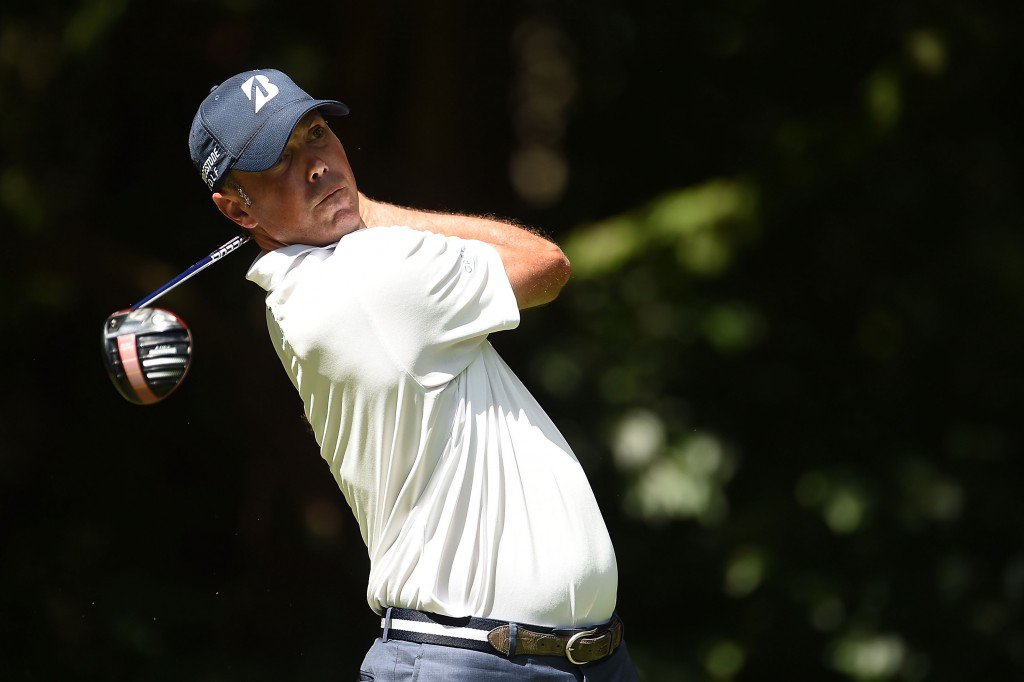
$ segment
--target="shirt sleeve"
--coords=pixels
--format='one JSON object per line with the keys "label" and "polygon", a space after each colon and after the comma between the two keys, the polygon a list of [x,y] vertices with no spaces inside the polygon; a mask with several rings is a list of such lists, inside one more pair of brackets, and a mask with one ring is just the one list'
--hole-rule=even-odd
{"label": "shirt sleeve", "polygon": [[400,227],[368,229],[363,238],[373,238],[377,269],[369,276],[373,286],[362,287],[367,313],[381,342],[395,361],[426,389],[443,385],[463,371],[477,357],[488,333],[517,327],[520,320],[518,305],[503,264],[496,250],[486,243]]}

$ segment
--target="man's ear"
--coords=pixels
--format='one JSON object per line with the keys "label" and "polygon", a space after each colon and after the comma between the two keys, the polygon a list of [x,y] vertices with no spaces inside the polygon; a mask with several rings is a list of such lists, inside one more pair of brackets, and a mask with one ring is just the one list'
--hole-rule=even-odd
{"label": "man's ear", "polygon": [[251,230],[257,226],[258,222],[249,212],[244,204],[236,197],[216,192],[212,194],[212,199],[218,208],[226,217],[247,230]]}

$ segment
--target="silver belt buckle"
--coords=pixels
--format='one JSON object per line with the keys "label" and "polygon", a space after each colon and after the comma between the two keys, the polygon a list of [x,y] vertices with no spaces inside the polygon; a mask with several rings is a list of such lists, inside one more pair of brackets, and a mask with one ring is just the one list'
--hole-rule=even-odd
{"label": "silver belt buckle", "polygon": [[582,638],[597,633],[598,628],[593,629],[576,633],[570,637],[566,645],[566,657],[572,664],[582,665],[588,662],[586,661],[579,661],[575,659],[572,652],[572,648],[577,641]]}

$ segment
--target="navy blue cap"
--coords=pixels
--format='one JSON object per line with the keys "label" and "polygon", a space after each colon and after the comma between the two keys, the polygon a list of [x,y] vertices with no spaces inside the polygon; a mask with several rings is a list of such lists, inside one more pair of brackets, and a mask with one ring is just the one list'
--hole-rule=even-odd
{"label": "navy blue cap", "polygon": [[272,69],[260,69],[239,74],[214,87],[200,105],[193,122],[189,138],[191,158],[203,181],[211,191],[217,191],[230,170],[263,171],[273,166],[279,159],[296,123],[309,111],[319,108],[324,114],[347,115],[350,109],[340,101],[315,99],[300,88],[285,73]]}

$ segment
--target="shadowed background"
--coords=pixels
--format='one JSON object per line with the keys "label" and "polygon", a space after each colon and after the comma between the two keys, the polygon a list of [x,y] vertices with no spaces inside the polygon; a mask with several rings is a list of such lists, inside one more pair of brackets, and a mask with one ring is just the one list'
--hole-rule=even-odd
{"label": "shadowed background", "polygon": [[186,139],[195,108],[211,86],[246,68],[279,67],[315,96],[344,100],[353,114],[334,123],[365,194],[421,208],[503,216],[542,229],[563,245],[574,264],[574,277],[557,302],[525,315],[520,329],[491,339],[563,430],[589,475],[615,543],[630,650],[645,680],[945,680],[1018,678],[1024,670],[1024,558],[1019,421],[1024,267],[1021,203],[1021,13],[982,4],[713,2],[325,3],[90,0],[64,3],[7,3],[0,11],[0,218],[5,242],[0,282],[8,379],[0,396],[0,673],[5,679],[352,680],[377,627],[364,599],[368,561],[357,528],[300,417],[302,407],[267,340],[260,289],[243,279],[256,250],[250,245],[159,302],[188,321],[195,339],[195,362],[181,390],[156,408],[123,402],[105,376],[99,353],[101,323],[235,234],[216,211],[188,158]]}

